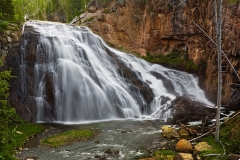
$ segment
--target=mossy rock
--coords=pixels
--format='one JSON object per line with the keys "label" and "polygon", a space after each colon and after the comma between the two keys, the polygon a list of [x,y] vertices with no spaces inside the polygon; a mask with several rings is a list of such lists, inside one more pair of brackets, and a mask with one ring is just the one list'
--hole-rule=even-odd
{"label": "mossy rock", "polygon": [[93,138],[97,135],[98,132],[96,130],[86,129],[83,129],[79,130],[72,130],[55,135],[52,136],[48,138],[41,140],[41,143],[43,146],[56,147],[67,145],[76,142],[78,142],[92,139]]}

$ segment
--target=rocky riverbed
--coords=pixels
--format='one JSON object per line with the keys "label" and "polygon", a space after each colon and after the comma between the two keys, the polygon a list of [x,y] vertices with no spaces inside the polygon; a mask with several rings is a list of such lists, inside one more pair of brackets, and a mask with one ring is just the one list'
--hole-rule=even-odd
{"label": "rocky riverbed", "polygon": [[[104,156],[108,159],[138,159],[146,157],[150,157],[152,153],[162,146],[166,149],[173,149],[176,142],[176,140],[169,140],[162,138],[161,133],[161,127],[163,124],[163,122],[156,120],[116,120],[118,121],[99,122],[86,124],[76,125],[47,125],[48,129],[44,132],[33,138],[26,143],[22,150],[17,153],[16,157],[21,160],[32,159],[36,160],[36,159],[40,160],[71,159],[71,160],[78,159],[94,159],[99,157]],[[82,129],[85,128],[90,128],[99,130],[100,132],[99,136],[91,140],[72,144],[66,146],[54,148],[47,148],[40,145],[39,141],[43,138],[48,137],[57,133],[73,129]],[[172,143],[175,143],[173,146]]]}

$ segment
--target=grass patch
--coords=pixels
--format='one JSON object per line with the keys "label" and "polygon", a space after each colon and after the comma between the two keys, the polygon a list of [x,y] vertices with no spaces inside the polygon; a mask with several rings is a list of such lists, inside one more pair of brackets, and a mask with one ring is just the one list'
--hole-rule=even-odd
{"label": "grass patch", "polygon": [[92,139],[97,133],[96,131],[89,129],[83,129],[81,130],[72,130],[55,135],[45,139],[41,140],[41,144],[44,145],[51,147],[57,147],[69,144],[76,142]]}
{"label": "grass patch", "polygon": [[240,115],[236,116],[236,117],[225,124],[221,126],[220,135],[220,140],[225,143],[224,144],[226,148],[226,152],[230,153],[234,153],[239,154],[240,150],[239,151],[240,145]]}
{"label": "grass patch", "polygon": [[5,132],[3,139],[5,141],[4,146],[1,146],[0,156],[0,160],[13,160],[16,159],[12,156],[15,152],[15,150],[22,147],[29,137],[33,136],[43,131],[46,128],[43,126],[38,124],[34,124],[29,122],[23,121],[19,122],[21,123],[12,124],[6,128],[4,132]]}
{"label": "grass patch", "polygon": [[154,153],[155,160],[162,160],[166,159],[175,158],[173,157],[177,154],[176,153],[170,150],[160,150]]}
{"label": "grass patch", "polygon": [[179,50],[175,49],[173,51],[165,56],[166,55],[153,55],[149,52],[146,53],[146,56],[140,57],[147,61],[154,63],[163,64],[169,64],[175,66],[180,66],[186,68],[187,71],[196,71],[198,70],[198,66],[196,65],[189,59],[188,54],[187,52],[177,51]]}
{"label": "grass patch", "polygon": [[[235,154],[239,154],[240,140],[240,115],[236,116],[236,117],[225,124],[222,125],[220,131],[220,141],[221,141],[225,148],[226,155],[227,155],[231,153]],[[215,141],[215,137],[213,136],[209,136],[204,138],[201,140],[207,142],[211,147],[212,145],[212,149],[207,151],[202,152],[201,157],[204,157],[205,160],[211,160],[215,158],[213,157],[205,157],[204,156],[204,155],[211,154],[223,154],[224,152],[223,148],[221,144],[221,143],[216,143]],[[223,160],[226,159],[226,156],[222,156],[217,159]]]}
{"label": "grass patch", "polygon": [[228,0],[227,3],[231,5],[233,4],[237,4],[238,2],[238,0]]}
{"label": "grass patch", "polygon": [[213,136],[209,136],[204,138],[203,137],[202,141],[207,142],[212,148],[212,149],[204,151],[202,151],[202,153],[200,155],[201,159],[206,160],[225,160],[227,156],[226,155],[224,156],[207,156],[205,155],[214,154],[224,154],[224,151],[222,145],[220,143],[216,143],[215,141],[215,137]]}

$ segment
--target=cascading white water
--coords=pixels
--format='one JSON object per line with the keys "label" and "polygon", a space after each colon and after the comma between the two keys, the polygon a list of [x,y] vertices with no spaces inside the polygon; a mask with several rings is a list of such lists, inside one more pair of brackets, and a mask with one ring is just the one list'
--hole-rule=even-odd
{"label": "cascading white water", "polygon": [[[124,53],[109,47],[101,38],[94,34],[87,27],[70,26],[65,24],[49,22],[29,21],[24,25],[33,27],[35,32],[39,35],[38,45],[36,47],[36,60],[34,68],[34,85],[35,91],[34,95],[37,101],[37,121],[55,121],[63,123],[79,123],[84,121],[101,120],[121,118],[129,118],[145,116],[164,119],[171,117],[171,112],[166,112],[167,106],[177,95],[183,95],[187,94],[192,95],[197,100],[210,105],[213,104],[206,99],[203,91],[198,87],[198,78],[190,74],[166,68],[160,65],[149,63],[132,55]],[[116,61],[116,57],[136,75],[136,78],[149,85],[152,90],[154,97],[153,101],[148,105],[140,90],[131,86],[130,80],[123,76],[123,72]],[[167,103],[161,104],[163,97],[169,97]],[[147,107],[151,107],[149,112],[142,110],[141,107]],[[109,51],[114,55],[109,55]]]}

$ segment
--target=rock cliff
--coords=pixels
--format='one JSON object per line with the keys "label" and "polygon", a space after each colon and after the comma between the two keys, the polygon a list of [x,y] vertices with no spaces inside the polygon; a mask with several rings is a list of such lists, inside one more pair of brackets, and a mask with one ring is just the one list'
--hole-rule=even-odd
{"label": "rock cliff", "polygon": [[[177,48],[186,51],[192,61],[200,67],[199,72],[201,78],[203,78],[200,85],[206,90],[210,99],[215,100],[217,88],[217,58],[216,47],[210,40],[197,26],[198,25],[211,37],[215,39],[214,5],[213,1],[205,0],[110,0],[106,1],[100,0],[92,0],[88,6],[88,11],[80,16],[82,25],[87,25],[97,34],[101,36],[107,42],[115,47],[126,50],[133,53],[144,55],[148,52],[158,55],[159,54],[165,55],[170,53]],[[235,69],[240,73],[240,65],[239,61],[240,49],[239,41],[240,33],[240,6],[238,2],[233,3],[225,0],[223,14],[223,50],[231,61]],[[228,84],[233,83],[237,83],[238,79],[229,64],[224,59],[223,64],[226,72],[223,76],[224,95],[223,100],[226,105],[232,91]]]}

